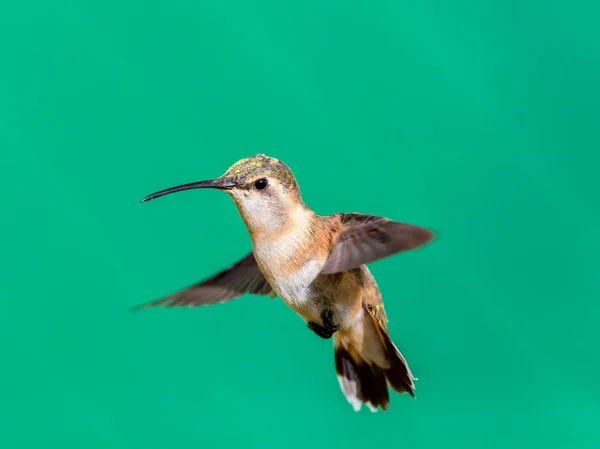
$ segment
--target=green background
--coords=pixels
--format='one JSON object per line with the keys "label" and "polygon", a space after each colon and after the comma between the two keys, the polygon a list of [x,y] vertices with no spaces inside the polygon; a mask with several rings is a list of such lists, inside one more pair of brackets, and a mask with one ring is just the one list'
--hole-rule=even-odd
{"label": "green background", "polygon": [[[600,48],[598,9],[581,2],[535,1],[299,1],[58,1],[4,2],[0,9],[0,89],[1,301],[0,448],[28,447],[126,449],[275,447],[290,448],[600,448],[598,233],[600,218],[599,198]],[[433,245],[370,265],[386,300],[391,332],[418,378],[416,400],[393,394],[388,413],[353,412],[339,389],[333,365],[331,342],[319,338],[278,299],[248,296],[225,305],[188,310],[155,309],[132,315],[130,307],[162,296],[216,272],[246,254],[251,244],[231,199],[217,191],[186,192],[141,205],[144,195],[173,185],[217,176],[238,159],[263,152],[287,162],[298,178],[305,201],[320,214],[360,211],[433,228],[439,235]]]}

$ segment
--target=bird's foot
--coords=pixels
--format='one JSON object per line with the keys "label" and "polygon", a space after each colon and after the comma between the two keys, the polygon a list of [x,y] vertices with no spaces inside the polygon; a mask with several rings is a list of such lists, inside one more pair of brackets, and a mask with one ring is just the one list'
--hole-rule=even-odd
{"label": "bird's foot", "polygon": [[321,314],[322,321],[323,325],[313,322],[308,322],[308,327],[319,336],[322,338],[327,339],[331,338],[335,332],[341,328],[341,325],[337,325],[333,323],[332,314],[331,310],[329,308],[325,308]]}
{"label": "bird's foot", "polygon": [[339,329],[338,325],[337,328],[328,328],[324,326],[318,324],[314,322],[309,322],[308,327],[315,333],[322,338],[327,339],[331,338],[332,337],[334,332]]}

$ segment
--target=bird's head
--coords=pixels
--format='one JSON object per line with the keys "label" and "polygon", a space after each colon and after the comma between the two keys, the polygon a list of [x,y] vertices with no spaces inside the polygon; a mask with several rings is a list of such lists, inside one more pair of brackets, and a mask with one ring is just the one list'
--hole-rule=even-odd
{"label": "bird's head", "polygon": [[195,182],[178,186],[157,192],[144,198],[142,202],[148,201],[168,194],[189,189],[210,188],[222,190],[229,194],[234,200],[242,217],[251,231],[272,230],[283,225],[298,207],[304,207],[297,183],[289,167],[277,159],[259,154],[254,156],[240,160],[233,165],[221,176],[212,180]]}

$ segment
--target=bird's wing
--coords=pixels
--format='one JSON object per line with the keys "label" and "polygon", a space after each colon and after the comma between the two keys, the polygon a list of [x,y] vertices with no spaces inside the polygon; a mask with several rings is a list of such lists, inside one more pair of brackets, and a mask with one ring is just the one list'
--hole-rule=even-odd
{"label": "bird's wing", "polygon": [[433,233],[421,227],[392,221],[382,217],[352,213],[335,214],[340,221],[341,230],[334,242],[331,252],[321,272],[325,274],[337,273],[356,268],[360,266],[392,255],[399,252],[415,249],[429,242],[433,237]]}
{"label": "bird's wing", "polygon": [[268,295],[272,298],[276,295],[258,267],[254,255],[251,253],[239,261],[208,279],[159,300],[136,307],[138,309],[160,306],[169,307],[194,307],[226,302],[248,293],[258,295]]}

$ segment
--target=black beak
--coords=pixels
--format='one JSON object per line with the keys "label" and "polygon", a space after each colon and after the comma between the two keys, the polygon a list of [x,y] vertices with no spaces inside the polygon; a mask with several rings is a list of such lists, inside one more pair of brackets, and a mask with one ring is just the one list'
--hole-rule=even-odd
{"label": "black beak", "polygon": [[235,183],[234,182],[218,179],[214,180],[201,181],[185,184],[160,191],[152,194],[142,199],[141,202],[145,202],[162,196],[181,191],[193,189],[208,188],[218,189],[222,190],[226,190],[235,187]]}

